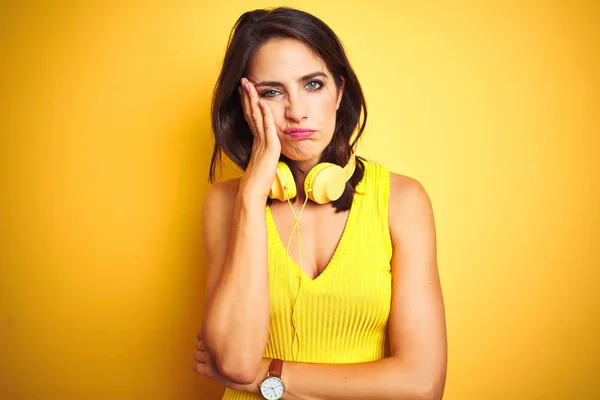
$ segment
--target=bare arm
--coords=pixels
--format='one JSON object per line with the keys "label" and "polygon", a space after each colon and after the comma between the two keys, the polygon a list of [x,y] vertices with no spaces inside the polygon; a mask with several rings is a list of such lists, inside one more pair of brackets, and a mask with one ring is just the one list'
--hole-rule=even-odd
{"label": "bare arm", "polygon": [[[392,263],[393,283],[392,306],[389,324],[389,331],[391,346],[391,356],[374,362],[350,364],[321,364],[284,362],[283,379],[286,386],[285,399],[300,399],[304,400],[321,399],[341,400],[364,399],[441,399],[445,385],[447,358],[447,346],[444,308],[436,258],[436,236],[432,209],[428,195],[418,181],[392,174],[391,180],[392,192],[390,200],[390,227],[394,250]],[[269,360],[264,358],[257,376],[256,383],[261,381],[266,376]],[[258,388],[256,384],[248,387],[251,392],[258,393]]]}
{"label": "bare arm", "polygon": [[[203,231],[207,264],[206,306],[202,332],[203,339],[220,372],[234,382],[245,383],[252,381],[267,342],[269,323],[269,295],[267,261],[267,241],[264,199],[254,198],[237,193],[237,188],[232,188],[231,182],[214,185],[206,198],[203,211]],[[250,330],[253,334],[247,335]]]}
{"label": "bare arm", "polygon": [[244,80],[241,91],[245,117],[254,136],[252,152],[247,169],[238,186],[231,182],[215,185],[206,197],[203,210],[203,230],[206,253],[207,277],[205,317],[202,328],[202,338],[220,373],[225,377],[239,384],[251,383],[254,379],[267,343],[269,328],[269,290],[267,248],[267,234],[265,208],[267,198],[275,173],[281,150],[272,115],[266,105],[259,100],[257,92],[252,85]]}

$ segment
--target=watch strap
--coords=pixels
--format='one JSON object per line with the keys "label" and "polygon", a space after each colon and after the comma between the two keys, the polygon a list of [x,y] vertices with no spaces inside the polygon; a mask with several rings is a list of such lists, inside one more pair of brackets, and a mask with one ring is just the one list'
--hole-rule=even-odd
{"label": "watch strap", "polygon": [[272,359],[269,369],[268,374],[269,377],[273,376],[274,377],[281,378],[282,374],[283,362],[283,360],[279,359]]}

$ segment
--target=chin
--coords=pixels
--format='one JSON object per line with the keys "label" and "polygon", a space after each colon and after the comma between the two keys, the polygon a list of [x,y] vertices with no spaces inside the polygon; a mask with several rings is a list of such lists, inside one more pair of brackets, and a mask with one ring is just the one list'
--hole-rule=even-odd
{"label": "chin", "polygon": [[295,146],[291,148],[282,149],[282,154],[289,159],[296,162],[307,162],[319,158],[325,148],[312,148],[312,146],[308,147]]}
{"label": "chin", "polygon": [[318,141],[308,139],[310,140],[305,140],[290,142],[282,142],[282,154],[289,159],[296,162],[308,162],[316,159],[318,160],[328,144],[320,140]]}

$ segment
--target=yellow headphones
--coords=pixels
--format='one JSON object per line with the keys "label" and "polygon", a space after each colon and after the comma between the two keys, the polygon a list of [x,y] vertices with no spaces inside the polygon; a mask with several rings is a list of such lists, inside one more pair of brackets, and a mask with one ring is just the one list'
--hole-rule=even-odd
{"label": "yellow headphones", "polygon": [[[354,172],[356,164],[354,152],[352,153],[348,162],[344,168],[337,165],[325,162],[318,164],[311,169],[306,177],[304,184],[304,188],[307,198],[319,204],[323,204],[334,201],[340,198],[344,191],[346,182],[351,178]],[[297,190],[292,172],[287,164],[283,162],[279,162],[277,168],[276,175],[269,194],[269,198],[285,201],[294,198],[297,194]]]}

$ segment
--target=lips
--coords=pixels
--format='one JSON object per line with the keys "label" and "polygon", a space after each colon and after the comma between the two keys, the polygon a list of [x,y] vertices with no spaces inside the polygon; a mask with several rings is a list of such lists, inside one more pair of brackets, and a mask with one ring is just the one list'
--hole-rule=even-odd
{"label": "lips", "polygon": [[284,130],[285,134],[290,136],[293,138],[298,139],[302,139],[307,138],[313,135],[316,131],[314,130],[309,129],[305,128],[288,128]]}

